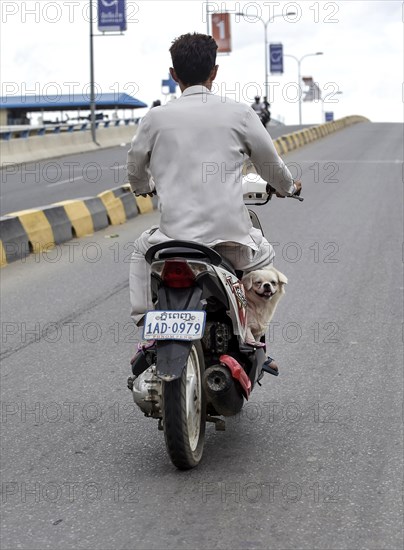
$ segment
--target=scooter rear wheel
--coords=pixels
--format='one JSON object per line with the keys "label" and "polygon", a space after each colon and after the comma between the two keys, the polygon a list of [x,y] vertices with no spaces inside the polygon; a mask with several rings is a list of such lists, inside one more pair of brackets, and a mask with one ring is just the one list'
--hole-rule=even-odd
{"label": "scooter rear wheel", "polygon": [[202,385],[202,379],[204,371],[204,358],[201,344],[198,340],[192,345],[186,366],[183,371],[182,377],[171,382],[163,382],[163,398],[162,402],[163,408],[163,423],[166,446],[172,463],[178,468],[184,470],[190,469],[198,465],[202,457],[203,452],[206,418],[206,399]]}

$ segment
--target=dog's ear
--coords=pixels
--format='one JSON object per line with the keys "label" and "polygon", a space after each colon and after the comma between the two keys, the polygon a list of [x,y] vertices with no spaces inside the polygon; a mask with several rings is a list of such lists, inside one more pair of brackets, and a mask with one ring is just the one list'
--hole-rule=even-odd
{"label": "dog's ear", "polygon": [[251,290],[253,283],[253,278],[252,273],[249,273],[244,276],[243,276],[242,280],[243,286],[244,286],[246,291],[247,291]]}
{"label": "dog's ear", "polygon": [[278,270],[274,268],[273,268],[276,272],[278,277],[279,283],[283,284],[287,284],[288,282],[288,280],[286,276]]}

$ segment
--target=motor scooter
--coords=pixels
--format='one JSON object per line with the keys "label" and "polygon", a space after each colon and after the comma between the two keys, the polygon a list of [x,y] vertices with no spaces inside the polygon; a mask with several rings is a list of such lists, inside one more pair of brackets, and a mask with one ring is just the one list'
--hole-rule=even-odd
{"label": "motor scooter", "polygon": [[[225,417],[237,415],[264,374],[266,360],[265,337],[255,344],[246,343],[247,323],[247,302],[241,278],[243,273],[235,270],[216,250],[194,242],[174,240],[152,246],[145,256],[151,267],[151,287],[154,310],[146,312],[143,329],[143,342],[132,364],[132,374],[127,381],[135,403],[147,417],[158,419],[158,428],[164,432],[166,447],[172,463],[178,468],[184,470],[197,466],[203,454],[206,421],[215,423],[216,430],[225,430]],[[263,206],[271,200],[274,190],[255,173],[243,177],[243,195],[246,206]],[[250,218],[254,227],[262,230],[257,214],[249,209]],[[303,198],[294,195],[299,201]]]}

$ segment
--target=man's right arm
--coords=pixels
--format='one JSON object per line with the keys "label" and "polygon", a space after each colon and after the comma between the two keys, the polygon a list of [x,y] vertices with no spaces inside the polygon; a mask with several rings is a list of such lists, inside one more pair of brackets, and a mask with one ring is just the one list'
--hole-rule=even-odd
{"label": "man's right arm", "polygon": [[127,173],[129,182],[135,195],[148,194],[154,190],[154,184],[149,169],[150,157],[152,148],[149,131],[149,123],[147,114],[142,120],[134,137],[131,143],[131,147],[127,155]]}

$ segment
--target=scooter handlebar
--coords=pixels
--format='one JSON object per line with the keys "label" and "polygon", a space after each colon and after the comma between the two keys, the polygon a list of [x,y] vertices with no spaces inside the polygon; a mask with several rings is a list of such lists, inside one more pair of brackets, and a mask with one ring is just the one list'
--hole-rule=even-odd
{"label": "scooter handlebar", "polygon": [[[301,203],[304,199],[304,198],[300,196],[301,189],[300,189],[291,195],[286,195],[287,198],[293,198],[299,200]],[[271,197],[274,193],[276,195],[277,192],[276,191],[270,184],[267,184],[267,187],[266,191]]]}

